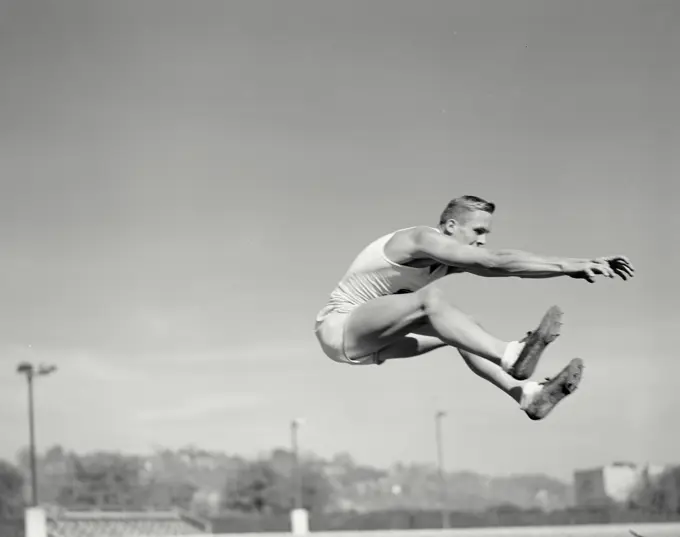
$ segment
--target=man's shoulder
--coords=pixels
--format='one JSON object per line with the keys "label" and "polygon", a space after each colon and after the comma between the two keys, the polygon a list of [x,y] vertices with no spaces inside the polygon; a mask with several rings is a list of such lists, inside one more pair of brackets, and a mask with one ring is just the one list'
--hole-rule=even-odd
{"label": "man's shoulder", "polygon": [[387,236],[387,240],[384,247],[386,253],[393,255],[397,259],[403,260],[404,262],[424,257],[420,253],[419,245],[422,241],[423,237],[427,237],[431,234],[437,234],[441,233],[437,229],[424,225],[418,225],[400,229],[393,232]]}
{"label": "man's shoulder", "polygon": [[440,234],[440,231],[436,228],[426,225],[415,225],[406,228],[402,228],[395,231],[391,233],[391,236],[399,238],[408,237],[417,237],[424,234]]}
{"label": "man's shoulder", "polygon": [[418,242],[421,238],[433,235],[438,235],[441,233],[438,229],[425,225],[417,225],[406,228],[399,229],[389,234],[388,242],[393,243],[399,243],[405,246],[409,244],[415,247]]}

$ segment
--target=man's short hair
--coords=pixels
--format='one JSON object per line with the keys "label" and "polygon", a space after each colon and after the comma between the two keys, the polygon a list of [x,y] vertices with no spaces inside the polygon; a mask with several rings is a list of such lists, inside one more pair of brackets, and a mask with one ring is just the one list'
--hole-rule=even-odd
{"label": "man's short hair", "polygon": [[487,212],[493,214],[495,210],[495,205],[494,203],[472,195],[465,195],[451,200],[442,212],[440,218],[440,225],[451,219],[455,219],[462,213],[468,211],[473,211],[478,210]]}

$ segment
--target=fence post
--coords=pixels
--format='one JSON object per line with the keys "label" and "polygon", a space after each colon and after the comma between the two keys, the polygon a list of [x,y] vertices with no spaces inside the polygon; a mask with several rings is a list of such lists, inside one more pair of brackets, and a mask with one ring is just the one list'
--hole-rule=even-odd
{"label": "fence post", "polygon": [[32,507],[25,510],[25,537],[47,537],[47,519],[45,509],[38,507]]}
{"label": "fence post", "polygon": [[291,511],[291,526],[292,534],[297,536],[301,535],[305,535],[309,533],[309,520],[308,513],[306,509],[295,509]]}

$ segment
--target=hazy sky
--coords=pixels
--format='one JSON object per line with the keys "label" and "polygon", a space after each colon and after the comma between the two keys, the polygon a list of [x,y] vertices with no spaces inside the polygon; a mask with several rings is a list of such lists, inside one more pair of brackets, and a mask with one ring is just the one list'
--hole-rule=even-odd
{"label": "hazy sky", "polygon": [[[680,463],[677,327],[679,258],[676,243],[680,130],[680,3],[671,1],[353,1],[4,0],[0,4],[0,278],[0,457],[12,458],[27,439],[26,386],[14,369],[20,360],[57,364],[60,371],[36,386],[39,446],[57,443],[76,450],[109,449],[144,452],[156,445],[177,447],[189,444],[248,455],[288,444],[288,420],[304,415],[301,446],[325,456],[345,450],[367,464],[435,460],[433,412],[446,408],[446,467],[504,474],[541,471],[568,478],[573,468],[621,460]],[[638,270],[636,280],[588,284],[569,279],[538,281],[455,276],[443,283],[454,301],[501,337],[513,340],[533,328],[547,307],[558,303],[565,311],[563,332],[539,368],[540,377],[557,372],[571,357],[582,356],[587,366],[581,389],[543,422],[530,422],[511,399],[472,374],[452,349],[379,367],[350,367],[333,363],[322,354],[312,333],[314,318],[354,255],[370,240],[402,226],[435,223],[448,199],[465,193],[485,196],[499,205],[490,245],[568,256],[628,255]]]}

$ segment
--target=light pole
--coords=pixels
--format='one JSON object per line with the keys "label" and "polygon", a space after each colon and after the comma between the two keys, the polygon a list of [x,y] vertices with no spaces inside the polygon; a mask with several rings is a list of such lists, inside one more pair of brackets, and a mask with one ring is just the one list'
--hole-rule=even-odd
{"label": "light pole", "polygon": [[42,376],[46,376],[56,371],[56,366],[52,365],[41,365],[36,368],[31,363],[23,362],[17,366],[17,373],[26,375],[28,386],[29,427],[29,444],[30,462],[32,485],[32,506],[37,508],[38,504],[37,473],[36,460],[36,451],[34,418],[33,383],[34,378]]}
{"label": "light pole", "polygon": [[440,410],[435,413],[435,428],[437,452],[438,468],[440,487],[441,513],[441,524],[444,529],[448,528],[449,523],[447,508],[447,490],[444,472],[443,450],[442,429],[441,423],[443,418],[446,416],[446,412]]}
{"label": "light pole", "polygon": [[302,479],[300,467],[299,454],[298,432],[299,428],[305,421],[301,418],[296,418],[291,421],[291,444],[293,459],[294,487],[294,509],[297,510],[302,509],[303,505],[302,492]]}

